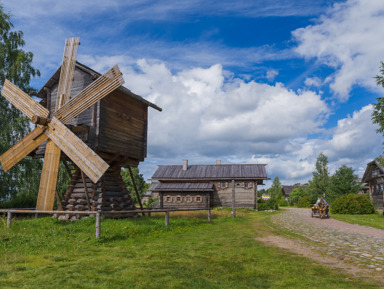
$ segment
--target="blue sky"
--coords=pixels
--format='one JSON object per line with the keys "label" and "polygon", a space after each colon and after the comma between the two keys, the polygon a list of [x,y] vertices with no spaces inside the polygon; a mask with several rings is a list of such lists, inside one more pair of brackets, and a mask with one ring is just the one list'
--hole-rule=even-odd
{"label": "blue sky", "polygon": [[379,72],[380,61],[384,61],[384,0],[314,1],[310,0],[230,1],[163,1],[86,0],[80,1],[16,0],[2,0],[5,10],[11,13],[16,30],[22,30],[27,44],[25,49],[34,53],[34,64],[42,73],[41,78],[33,80],[32,85],[39,89],[60,65],[65,38],[76,36],[82,38],[77,60],[102,73],[117,62],[123,72],[126,87],[163,108],[163,112],[150,111],[147,159],[139,167],[146,178],[150,177],[158,164],[181,164],[183,159],[189,159],[190,164],[213,163],[219,158],[224,163],[266,163],[269,177],[279,176],[283,184],[305,183],[311,178],[317,156],[321,151],[327,155],[331,172],[343,165],[352,166],[361,177],[367,163],[382,152],[382,137],[375,133],[376,127],[371,123],[372,103],[384,95],[384,90],[376,86],[374,78]]}

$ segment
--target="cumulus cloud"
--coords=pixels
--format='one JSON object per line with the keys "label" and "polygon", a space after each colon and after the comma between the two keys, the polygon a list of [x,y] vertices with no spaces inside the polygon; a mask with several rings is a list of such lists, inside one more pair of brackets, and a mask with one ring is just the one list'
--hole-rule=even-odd
{"label": "cumulus cloud", "polygon": [[149,62],[145,60],[139,60],[136,66],[125,71],[126,86],[135,92],[154,102],[165,110],[161,113],[152,112],[149,127],[149,147],[153,148],[152,154],[181,155],[193,152],[203,155],[223,155],[248,154],[256,152],[278,152],[285,149],[287,140],[293,137],[318,132],[328,113],[328,107],[318,94],[309,90],[297,91],[290,90],[280,83],[273,85],[257,83],[253,81],[247,82],[240,78],[227,79],[221,65],[216,65],[206,68],[193,68],[174,73],[162,62]]}
{"label": "cumulus cloud", "polygon": [[378,0],[364,1],[366,0],[349,0],[344,3],[337,3],[323,16],[318,19],[316,24],[301,28],[293,31],[293,35],[298,43],[296,50],[298,54],[307,58],[315,58],[319,62],[335,69],[333,80],[329,86],[342,101],[347,101],[349,93],[354,84],[370,88],[375,88],[375,82],[373,78],[378,72],[378,68],[381,60],[383,60],[384,42],[384,33],[382,33],[382,27],[384,27],[384,1]]}
{"label": "cumulus cloud", "polygon": [[336,127],[329,130],[330,135],[329,139],[319,139],[293,138],[288,141],[290,148],[287,152],[277,155],[270,155],[262,156],[254,155],[249,159],[244,161],[251,163],[268,163],[267,170],[270,177],[279,176],[283,184],[305,183],[312,178],[312,173],[315,169],[315,163],[318,156],[322,151],[328,158],[329,162],[329,170],[332,175],[341,165],[346,165],[353,168],[358,176],[361,178],[366,168],[366,164],[381,153],[382,136],[376,134],[377,126],[372,124],[371,119],[372,109],[372,105],[368,105],[355,112],[350,116],[339,120]]}

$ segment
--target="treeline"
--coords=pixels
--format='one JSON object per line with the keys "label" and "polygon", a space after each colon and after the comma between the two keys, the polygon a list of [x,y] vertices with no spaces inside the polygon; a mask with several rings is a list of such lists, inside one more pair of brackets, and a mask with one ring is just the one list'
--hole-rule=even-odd
{"label": "treeline", "polygon": [[[370,202],[368,196],[357,196],[357,193],[362,190],[362,185],[359,180],[353,169],[344,165],[339,168],[332,176],[329,175],[328,164],[328,157],[320,152],[316,162],[316,169],[313,173],[313,177],[306,186],[294,188],[287,199],[283,194],[282,186],[278,177],[275,178],[271,187],[267,190],[262,190],[258,193],[267,195],[271,198],[266,201],[260,201],[260,208],[272,209],[276,209],[280,206],[296,206],[304,208],[310,208],[318,199],[322,197],[326,199],[328,203],[333,204],[334,210],[343,212],[343,204],[348,204],[350,201],[355,208],[352,213],[360,212],[360,207],[364,207],[363,212],[367,213],[374,212],[373,206]],[[339,211],[338,206],[341,207]]]}

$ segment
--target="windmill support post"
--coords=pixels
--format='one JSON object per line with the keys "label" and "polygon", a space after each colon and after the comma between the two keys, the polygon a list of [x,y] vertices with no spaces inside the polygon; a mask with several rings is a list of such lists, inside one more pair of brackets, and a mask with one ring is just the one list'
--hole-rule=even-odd
{"label": "windmill support post", "polygon": [[[136,185],[132,171],[130,166],[128,166],[129,173],[132,181],[132,185],[133,184],[136,195],[139,202],[140,209],[143,210],[143,208],[140,196]],[[145,216],[145,213],[142,213],[143,216]]]}

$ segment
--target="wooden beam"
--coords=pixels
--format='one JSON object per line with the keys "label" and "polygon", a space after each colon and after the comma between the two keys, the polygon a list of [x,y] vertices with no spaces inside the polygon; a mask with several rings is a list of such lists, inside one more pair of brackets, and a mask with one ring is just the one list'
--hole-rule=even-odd
{"label": "wooden beam", "polygon": [[49,111],[28,95],[15,85],[6,79],[3,86],[1,94],[11,103],[30,119],[35,115],[42,116],[40,117],[47,118],[49,115]]}
{"label": "wooden beam", "polygon": [[[140,196],[137,188],[136,183],[134,179],[134,177],[130,166],[128,166],[129,173],[135,190],[137,198],[139,202],[139,207],[140,205],[141,210],[143,210],[143,208]],[[146,216],[144,215],[146,214],[142,213],[143,216]]]}
{"label": "wooden beam", "polygon": [[40,183],[38,196],[37,201],[36,210],[46,210],[48,211],[53,209],[54,200],[56,188],[60,157],[61,152],[59,147],[56,146],[53,142],[48,140],[46,147],[45,155]]}
{"label": "wooden beam", "polygon": [[62,201],[59,194],[57,190],[55,190],[57,205],[58,205],[58,209],[59,211],[63,211],[64,210],[62,205]]}
{"label": "wooden beam", "polygon": [[74,118],[106,96],[124,83],[124,80],[120,71],[117,65],[116,65],[79,93],[76,97],[72,99],[57,111],[54,114],[56,118],[60,119],[63,124],[68,122]]}
{"label": "wooden beam", "polygon": [[60,78],[59,80],[57,96],[55,110],[57,110],[63,105],[69,101],[75,66],[77,53],[80,39],[78,36],[73,38],[67,38],[65,45],[63,58],[60,73]]}
{"label": "wooden beam", "polygon": [[30,153],[42,143],[49,138],[44,133],[44,129],[40,127],[36,127],[35,129],[26,136],[7,151],[2,155],[0,157],[0,161],[2,165],[5,173],[21,160]]}
{"label": "wooden beam", "polygon": [[84,188],[84,191],[88,207],[88,210],[91,210],[91,206],[89,198],[87,186],[84,173],[82,172],[84,171],[81,171],[81,175]]}
{"label": "wooden beam", "polygon": [[54,116],[48,126],[50,128],[44,132],[46,133],[51,140],[55,142],[55,143],[95,184],[99,180],[106,170],[108,169],[109,165],[102,159],[81,140],[64,125],[57,119]]}

